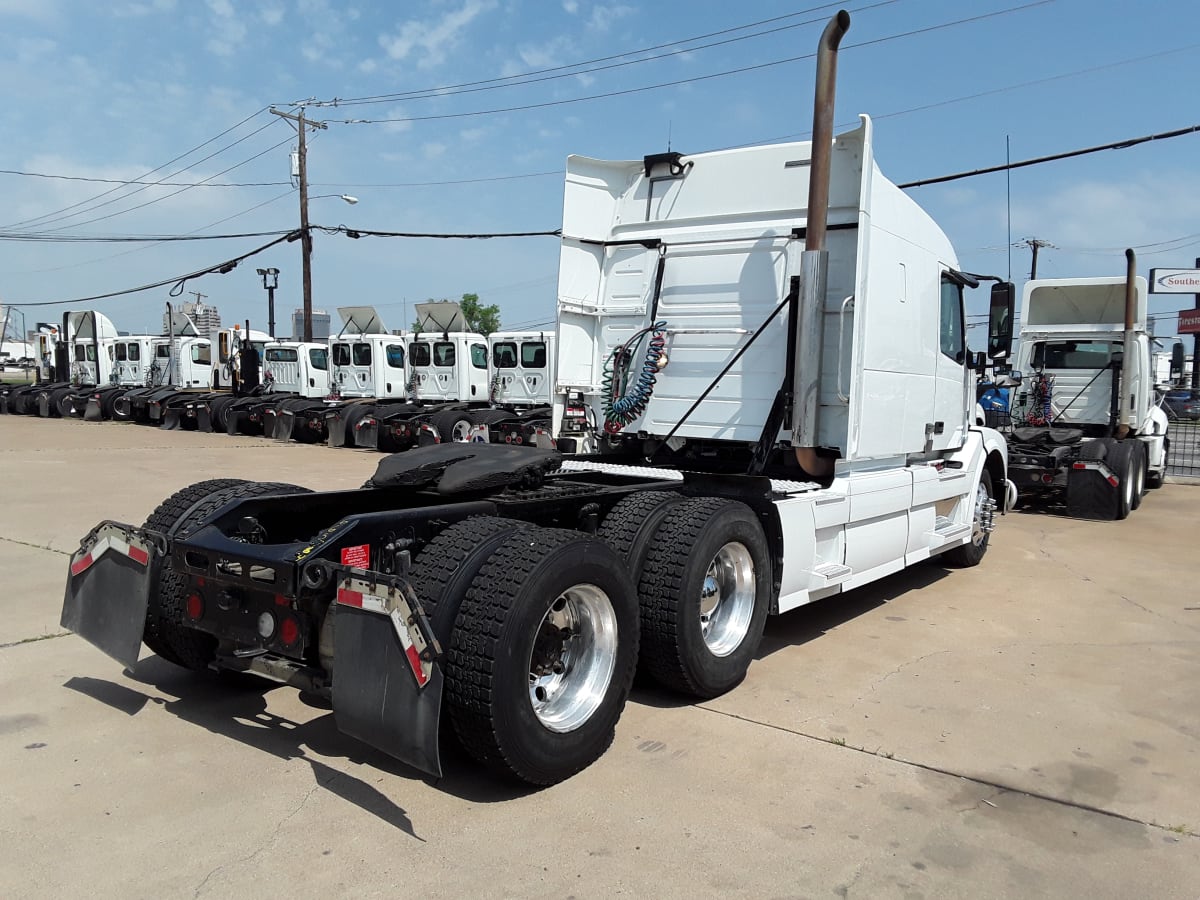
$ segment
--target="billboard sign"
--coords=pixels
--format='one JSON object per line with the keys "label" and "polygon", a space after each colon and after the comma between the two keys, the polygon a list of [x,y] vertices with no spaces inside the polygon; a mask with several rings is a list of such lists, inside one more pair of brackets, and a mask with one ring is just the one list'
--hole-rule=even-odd
{"label": "billboard sign", "polygon": [[1178,334],[1200,334],[1200,309],[1184,310],[1179,313],[1178,328]]}
{"label": "billboard sign", "polygon": [[1181,269],[1155,268],[1150,270],[1150,293],[1177,293],[1200,294],[1200,269]]}

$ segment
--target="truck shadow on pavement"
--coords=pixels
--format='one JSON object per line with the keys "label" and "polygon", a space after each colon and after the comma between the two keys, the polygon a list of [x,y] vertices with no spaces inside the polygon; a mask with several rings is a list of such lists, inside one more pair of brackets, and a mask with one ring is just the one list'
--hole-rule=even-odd
{"label": "truck shadow on pavement", "polygon": [[[754,659],[758,661],[783,650],[800,647],[823,636],[831,630],[863,615],[931,585],[950,575],[953,571],[933,559],[859,588],[812,603],[780,615],[768,617],[763,637]],[[630,701],[658,708],[679,708],[697,704],[696,699],[660,687],[639,671]]]}
{"label": "truck shadow on pavement", "polygon": [[[136,671],[124,673],[130,685],[89,677],[72,677],[64,686],[132,717],[153,703],[184,721],[285,760],[300,759],[311,767],[316,785],[418,840],[425,840],[418,835],[408,813],[389,796],[343,768],[327,764],[317,757],[341,760],[399,780],[423,782],[437,790],[475,803],[502,802],[534,793],[533,788],[500,781],[468,757],[443,731],[442,750],[443,777],[439,780],[369,747],[338,731],[331,711],[298,722],[268,710],[268,695],[281,686],[249,675],[228,677],[184,671],[154,656],[139,661]],[[138,683],[168,696],[156,696],[136,689]],[[392,781],[389,792],[394,795],[400,787]]]}

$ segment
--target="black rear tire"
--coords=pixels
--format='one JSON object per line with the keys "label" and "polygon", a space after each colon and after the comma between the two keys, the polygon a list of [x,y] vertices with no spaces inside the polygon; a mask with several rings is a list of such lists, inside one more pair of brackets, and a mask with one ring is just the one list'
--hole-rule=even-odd
{"label": "black rear tire", "polygon": [[[179,666],[193,670],[203,670],[214,660],[217,642],[213,636],[185,625],[187,578],[174,570],[170,556],[159,560],[151,574],[152,582],[143,641],[155,654]],[[237,497],[292,493],[308,493],[308,489],[284,483],[258,483],[235,479],[213,479],[192,485],[177,492],[162,502],[150,515],[143,527],[165,534],[174,531],[174,539],[184,539],[195,526],[210,514]]]}
{"label": "black rear tire", "polygon": [[627,569],[635,583],[640,581],[643,566],[656,532],[664,517],[678,504],[684,501],[683,495],[669,491],[641,491],[629,495],[618,502],[606,516],[597,532],[597,536],[606,541],[626,561]]}
{"label": "black rear tire", "polygon": [[456,523],[446,528],[422,549],[413,566],[410,578],[435,635],[445,649],[449,646],[455,620],[465,595],[479,571],[497,547],[522,529],[531,527],[528,522],[492,516],[477,516]]}
{"label": "black rear tire", "polygon": [[[470,586],[457,617],[446,666],[446,706],[461,744],[472,757],[505,776],[531,784],[550,785],[568,778],[597,760],[610,745],[629,692],[637,660],[638,616],[636,592],[616,553],[596,537],[572,531],[531,528],[509,538],[492,553]],[[581,698],[570,721],[548,718],[545,703],[558,699]],[[577,630],[555,628],[553,617],[574,609],[596,609],[596,616],[581,615]],[[540,677],[561,679],[562,693],[535,697]],[[534,668],[544,668],[547,658],[564,667],[559,675],[534,675]],[[588,654],[588,646],[609,648],[605,653]],[[582,682],[589,690],[575,690]]]}
{"label": "black rear tire", "polygon": [[1146,491],[1148,456],[1146,445],[1139,440],[1132,439],[1130,443],[1134,446],[1134,457],[1131,470],[1134,478],[1131,505],[1131,511],[1139,508]]}
{"label": "black rear tire", "polygon": [[[661,685],[700,698],[713,698],[736,687],[744,678],[760,642],[770,602],[773,585],[771,555],[763,530],[754,511],[741,502],[720,498],[698,498],[674,505],[662,520],[646,557],[638,588],[641,612],[642,666]],[[716,607],[705,613],[703,607],[715,597]]]}
{"label": "black rear tire", "polygon": [[1118,484],[1115,489],[1116,495],[1116,510],[1115,519],[1120,520],[1127,518],[1133,507],[1133,495],[1135,488],[1135,468],[1140,462],[1137,452],[1141,442],[1128,440],[1111,442],[1105,461],[1118,480]]}
{"label": "black rear tire", "polygon": [[442,443],[456,442],[464,442],[469,440],[469,433],[473,425],[471,414],[469,410],[446,410],[434,414],[430,419],[430,423],[437,432]]}

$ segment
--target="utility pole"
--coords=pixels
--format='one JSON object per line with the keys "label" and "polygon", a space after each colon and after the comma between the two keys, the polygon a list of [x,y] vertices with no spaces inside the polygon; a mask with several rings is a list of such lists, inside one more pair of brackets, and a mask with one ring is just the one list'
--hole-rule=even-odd
{"label": "utility pole", "polygon": [[1057,249],[1054,245],[1047,241],[1034,238],[1028,238],[1022,242],[1032,250],[1032,262],[1030,280],[1035,280],[1037,276],[1037,262],[1039,249],[1044,247],[1053,249]]}
{"label": "utility pole", "polygon": [[[1192,373],[1191,371],[1191,387],[1193,390],[1200,389],[1200,332],[1193,336]],[[1194,294],[1194,307],[1200,310],[1200,293]],[[1200,258],[1197,258],[1195,262],[1196,268],[1200,268]]]}
{"label": "utility pole", "polygon": [[312,240],[308,215],[308,191],[306,161],[306,131],[309,127],[324,129],[328,126],[324,123],[305,119],[303,106],[297,114],[286,113],[271,108],[271,113],[291,121],[298,132],[298,169],[302,258],[303,322],[303,341],[312,342],[312,297],[311,264]]}
{"label": "utility pole", "polygon": [[209,297],[205,295],[198,291],[190,291],[186,292],[194,296],[196,300],[197,305],[201,305],[202,299]]}

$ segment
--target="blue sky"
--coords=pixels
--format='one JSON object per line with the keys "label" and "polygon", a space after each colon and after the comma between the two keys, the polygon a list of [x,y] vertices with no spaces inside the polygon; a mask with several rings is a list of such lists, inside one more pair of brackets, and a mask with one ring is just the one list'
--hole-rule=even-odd
{"label": "blue sky", "polygon": [[[602,99],[582,99],[810,55],[834,5],[770,0],[674,4],[580,0],[415,0],[357,5],[321,0],[0,0],[0,72],[10,90],[0,113],[0,170],[35,174],[1,174],[0,233],[102,236],[241,233],[290,229],[298,224],[298,197],[288,182],[292,127],[265,110],[267,106],[425,91],[425,96],[400,102],[310,107],[307,114],[330,123],[309,142],[309,179],[312,215],[313,223],[382,230],[480,232],[555,229],[561,218],[561,170],[567,154],[634,159],[668,146],[684,153],[809,135],[814,62],[810,58]],[[836,122],[849,126],[862,111],[876,118],[876,162],[897,183],[1004,163],[1007,138],[1013,161],[1180,128],[1200,123],[1200,4],[1187,0],[1127,4],[1100,0],[893,0],[844,3],[854,19],[841,53]],[[1014,171],[1011,180],[1011,241],[1035,237],[1052,243],[1038,257],[1043,278],[1124,273],[1123,247],[1140,245],[1139,268],[1191,266],[1200,254],[1200,134]],[[412,322],[412,302],[472,291],[501,306],[504,324],[548,322],[554,315],[557,244],[553,238],[472,242],[343,237],[316,233],[313,266],[315,306],[376,304],[392,329]],[[0,241],[0,302],[67,300],[163,280],[237,256],[268,238],[165,244]],[[1006,176],[995,174],[910,191],[946,230],[968,271],[1007,274],[1009,266]],[[232,320],[265,321],[265,295],[255,267],[279,267],[278,321],[301,302],[299,244],[274,247],[232,271],[188,282]],[[719,36],[601,63],[640,62],[497,89],[439,89],[609,57],[716,32]],[[167,288],[94,303],[125,330],[158,329]],[[1152,314],[1191,305],[1185,295],[1153,297]],[[1011,253],[1012,276],[1020,283],[1029,273],[1030,252]],[[120,185],[40,176],[171,182],[173,186]],[[61,317],[59,306],[26,311],[27,322]],[[1174,319],[1162,319],[1159,334],[1173,333]],[[336,198],[342,192],[360,198],[354,207]]]}

